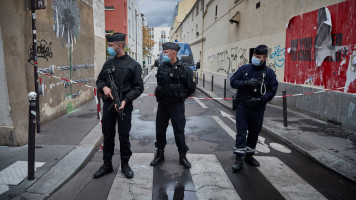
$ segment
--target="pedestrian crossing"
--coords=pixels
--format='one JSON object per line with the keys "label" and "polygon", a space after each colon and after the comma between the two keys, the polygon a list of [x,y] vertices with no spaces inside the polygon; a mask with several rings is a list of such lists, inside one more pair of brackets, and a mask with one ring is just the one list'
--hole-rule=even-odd
{"label": "pedestrian crossing", "polygon": [[[198,200],[216,199],[223,200],[239,200],[241,199],[222,166],[215,155],[211,154],[187,154],[188,161],[189,159],[193,167],[189,170],[194,184],[194,190],[189,192],[195,192],[196,196]],[[326,198],[290,168],[276,157],[264,156],[254,156],[262,165],[257,168],[261,173],[285,199],[291,200],[326,199]],[[116,176],[107,199],[109,200],[120,199],[130,200],[139,199],[147,200],[152,199],[153,181],[154,167],[148,165],[154,157],[154,153],[134,153],[130,160],[130,165],[135,174],[134,179],[126,179],[120,169]]]}

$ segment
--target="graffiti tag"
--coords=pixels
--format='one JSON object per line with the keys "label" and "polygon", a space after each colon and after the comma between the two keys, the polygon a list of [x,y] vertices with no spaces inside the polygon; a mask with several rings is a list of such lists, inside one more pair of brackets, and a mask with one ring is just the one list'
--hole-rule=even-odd
{"label": "graffiti tag", "polygon": [[270,54],[270,59],[273,59],[275,66],[279,67],[283,67],[285,64],[285,48],[280,48],[280,45],[274,47],[274,51]]}
{"label": "graffiti tag", "polygon": [[[48,62],[48,59],[53,57],[53,54],[51,50],[51,46],[52,42],[51,41],[48,45],[47,41],[43,40],[42,40],[37,43],[37,58],[43,58],[47,60]],[[33,50],[32,45],[33,47],[33,43],[32,43],[29,49],[29,57],[28,62],[33,61],[35,56]]]}

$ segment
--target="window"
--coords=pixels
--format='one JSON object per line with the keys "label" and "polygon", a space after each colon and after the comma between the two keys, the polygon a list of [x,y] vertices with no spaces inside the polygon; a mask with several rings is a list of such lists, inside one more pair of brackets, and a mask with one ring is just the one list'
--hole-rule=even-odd
{"label": "window", "polygon": [[151,57],[148,57],[148,64],[151,64]]}
{"label": "window", "polygon": [[162,51],[162,45],[160,43],[159,47],[159,51]]}
{"label": "window", "polygon": [[195,8],[196,12],[195,10],[197,16],[199,12],[199,3],[196,4],[196,10]]}
{"label": "window", "polygon": [[105,6],[105,10],[114,10],[114,6]]}
{"label": "window", "polygon": [[192,22],[194,19],[194,11],[193,9],[191,14],[192,18]]}
{"label": "window", "polygon": [[256,3],[256,8],[257,10],[260,6],[260,2]]}

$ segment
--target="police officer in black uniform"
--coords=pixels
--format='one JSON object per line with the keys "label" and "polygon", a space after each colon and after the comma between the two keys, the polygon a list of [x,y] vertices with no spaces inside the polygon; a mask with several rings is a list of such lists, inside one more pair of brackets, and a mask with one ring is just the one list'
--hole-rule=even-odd
{"label": "police officer in black uniform", "polygon": [[[259,162],[252,157],[255,152],[255,149],[262,126],[264,113],[267,102],[271,100],[275,96],[278,86],[278,82],[275,74],[273,70],[266,66],[266,62],[268,50],[266,45],[260,45],[255,48],[253,55],[252,63],[243,65],[234,73],[230,80],[231,87],[237,89],[237,93],[236,96],[239,102],[236,111],[236,125],[237,129],[236,142],[234,149],[234,154],[236,154],[236,160],[232,168],[234,172],[243,168],[243,155],[246,163],[256,167],[260,166]],[[247,131],[249,132],[246,140]]]}
{"label": "police officer in black uniform", "polygon": [[157,86],[155,90],[155,94],[158,104],[158,108],[156,118],[156,138],[155,147],[158,149],[154,159],[150,164],[151,166],[155,166],[164,160],[164,150],[166,143],[166,132],[170,118],[173,127],[176,143],[180,157],[179,158],[180,164],[189,169],[192,166],[186,157],[186,153],[189,149],[185,141],[184,129],[186,123],[184,102],[187,97],[194,93],[196,86],[193,80],[193,73],[188,64],[180,61],[177,57],[177,53],[180,48],[178,44],[170,42],[162,44],[164,50],[163,57],[163,63],[159,65],[157,75]]}
{"label": "police officer in black uniform", "polygon": [[[140,64],[138,63],[128,55],[124,51],[126,35],[121,33],[115,33],[106,37],[108,44],[108,53],[114,57],[106,61],[98,77],[96,84],[98,89],[103,95],[103,107],[102,130],[104,136],[103,157],[104,165],[94,174],[94,178],[99,178],[108,173],[113,172],[112,161],[112,157],[114,153],[115,139],[115,131],[116,123],[118,123],[118,132],[120,144],[121,170],[128,179],[133,178],[134,174],[129,165],[129,160],[132,153],[130,149],[129,133],[131,129],[131,114],[133,110],[133,101],[143,93],[143,81],[141,77],[142,70]],[[121,106],[117,105],[113,106],[113,97],[112,88],[109,76],[110,71],[121,99]],[[124,115],[123,118],[119,117],[116,109],[123,110]]]}

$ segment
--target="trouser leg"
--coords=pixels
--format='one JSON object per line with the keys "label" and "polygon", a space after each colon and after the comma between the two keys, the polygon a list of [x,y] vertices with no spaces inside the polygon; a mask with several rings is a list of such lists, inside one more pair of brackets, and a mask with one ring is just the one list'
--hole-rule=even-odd
{"label": "trouser leg", "polygon": [[247,108],[246,108],[242,105],[238,105],[236,112],[236,126],[237,130],[235,148],[237,149],[241,149],[246,148],[246,137],[248,125],[248,113]]}
{"label": "trouser leg", "polygon": [[174,132],[175,140],[178,150],[180,154],[185,154],[189,149],[187,145],[186,146],[184,131],[186,123],[185,112],[185,108],[184,103],[183,103],[178,104],[178,105],[170,107],[170,115],[173,128]]}
{"label": "trouser leg", "polygon": [[111,102],[104,102],[103,111],[102,128],[102,132],[104,136],[104,139],[103,144],[104,142],[103,151],[103,160],[107,162],[111,162],[112,157],[114,153],[115,139],[115,135],[116,119],[116,112],[114,108],[109,109]]}
{"label": "trouser leg", "polygon": [[255,109],[251,109],[251,110],[249,113],[249,121],[248,130],[249,132],[247,137],[247,141],[246,145],[251,148],[254,149],[256,148],[257,143],[259,134],[262,128],[264,112],[265,108],[266,107],[262,106],[260,107]]}
{"label": "trouser leg", "polygon": [[129,139],[129,135],[131,128],[131,123],[132,113],[133,107],[132,102],[128,102],[125,106],[124,111],[125,117],[124,115],[123,121],[120,117],[118,120],[118,132],[120,143],[120,152],[121,162],[123,163],[127,163],[129,160],[132,154],[131,149],[130,150],[131,145]]}
{"label": "trouser leg", "polygon": [[162,103],[158,103],[158,107],[156,117],[156,138],[155,147],[159,149],[164,149],[166,144],[167,144],[166,137],[166,131],[167,129],[170,116],[169,117],[169,112],[166,106]]}

